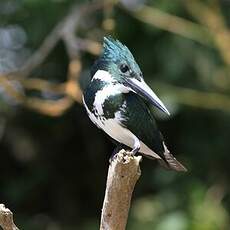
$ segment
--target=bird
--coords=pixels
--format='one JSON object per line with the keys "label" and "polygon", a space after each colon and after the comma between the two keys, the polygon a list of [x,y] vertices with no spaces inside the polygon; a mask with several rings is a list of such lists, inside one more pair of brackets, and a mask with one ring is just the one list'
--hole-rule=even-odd
{"label": "bird", "polygon": [[105,132],[116,145],[115,153],[124,148],[129,149],[131,155],[139,154],[158,161],[160,165],[170,170],[179,171],[188,171],[170,152],[166,146],[164,139],[157,126],[151,106],[155,107],[165,113],[171,115],[163,103],[146,83],[142,73],[130,50],[118,40],[109,36],[103,38],[103,48],[100,55],[91,68],[91,79],[88,85],[84,91],[82,97],[84,106],[90,119],[97,127]]}

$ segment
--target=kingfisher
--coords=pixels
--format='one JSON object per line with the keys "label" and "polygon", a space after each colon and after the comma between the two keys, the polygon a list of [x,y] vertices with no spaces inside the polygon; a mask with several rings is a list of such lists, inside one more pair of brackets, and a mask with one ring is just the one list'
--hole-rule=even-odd
{"label": "kingfisher", "polygon": [[115,153],[123,148],[129,149],[130,153],[134,155],[138,153],[158,161],[165,168],[177,171],[186,171],[186,169],[170,152],[167,148],[165,142],[161,133],[158,129],[151,107],[152,105],[165,113],[170,115],[168,110],[162,102],[147,84],[144,80],[143,75],[138,65],[129,49],[119,41],[109,37],[104,37],[103,49],[101,54],[92,67],[91,72],[91,80],[83,94],[83,103],[90,119],[98,128],[103,130],[117,145]]}

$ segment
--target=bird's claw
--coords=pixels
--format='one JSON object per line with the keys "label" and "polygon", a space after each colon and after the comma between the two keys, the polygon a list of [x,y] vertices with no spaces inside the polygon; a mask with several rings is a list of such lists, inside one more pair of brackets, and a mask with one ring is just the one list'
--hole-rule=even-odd
{"label": "bird's claw", "polygon": [[124,159],[125,159],[125,162],[128,158],[133,157],[134,157],[135,154],[132,153],[134,152],[126,150],[122,149],[116,152],[114,151],[112,155],[109,160],[110,165],[115,159],[119,158],[119,159],[117,160],[122,161],[120,158]]}
{"label": "bird's claw", "polygon": [[140,148],[140,147],[136,148],[135,148],[130,151],[130,153],[133,157],[134,156],[139,152]]}

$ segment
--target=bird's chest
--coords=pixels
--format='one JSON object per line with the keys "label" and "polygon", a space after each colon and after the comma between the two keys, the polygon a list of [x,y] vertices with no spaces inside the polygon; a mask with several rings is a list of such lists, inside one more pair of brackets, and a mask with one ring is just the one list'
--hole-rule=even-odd
{"label": "bird's chest", "polygon": [[[123,118],[121,113],[125,108],[125,95],[120,92],[113,87],[114,86],[109,86],[95,92],[95,95],[91,95],[91,96],[90,100],[84,97],[84,104],[85,106],[90,119],[99,127],[103,129],[106,127],[104,127],[108,122],[109,121],[113,121],[116,123],[120,123],[120,122]],[[93,96],[93,101],[92,99]]]}
{"label": "bird's chest", "polygon": [[125,95],[120,93],[116,93],[118,94],[111,94],[106,97],[105,96],[104,100],[101,94],[96,95],[92,108],[93,109],[89,109],[86,102],[83,97],[83,101],[89,117],[91,120],[96,126],[104,131],[111,137],[117,141],[123,143],[122,141],[126,140],[125,141],[124,145],[125,143],[128,147],[133,145],[133,134],[122,125],[122,122],[127,118],[123,115],[125,115],[126,105]]}
{"label": "bird's chest", "polygon": [[97,117],[102,117],[106,119],[113,118],[115,117],[115,113],[121,109],[125,100],[124,94],[119,91],[119,89],[118,85],[116,85],[110,84],[96,91],[94,95],[91,95],[92,98],[90,100],[86,100],[86,103],[91,112]]}
{"label": "bird's chest", "polygon": [[94,109],[95,115],[98,115],[99,117],[103,117],[106,119],[115,118],[117,112],[121,111],[122,108],[125,101],[124,95],[120,93],[116,93],[118,94],[110,94],[105,97],[102,95],[101,97],[101,94],[97,95],[96,95],[94,103]]}

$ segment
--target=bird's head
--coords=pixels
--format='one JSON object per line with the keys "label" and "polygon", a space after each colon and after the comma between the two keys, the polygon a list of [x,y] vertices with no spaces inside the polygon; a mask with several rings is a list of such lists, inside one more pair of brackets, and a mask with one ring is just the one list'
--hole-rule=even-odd
{"label": "bird's head", "polygon": [[124,90],[124,92],[131,91],[141,96],[162,111],[169,115],[169,112],[161,101],[152,90],[145,82],[141,71],[132,54],[128,48],[120,42],[110,37],[105,37],[103,45],[103,51],[96,63],[96,71],[101,70],[107,71],[107,72],[115,85],[117,83],[122,85],[121,90]]}

